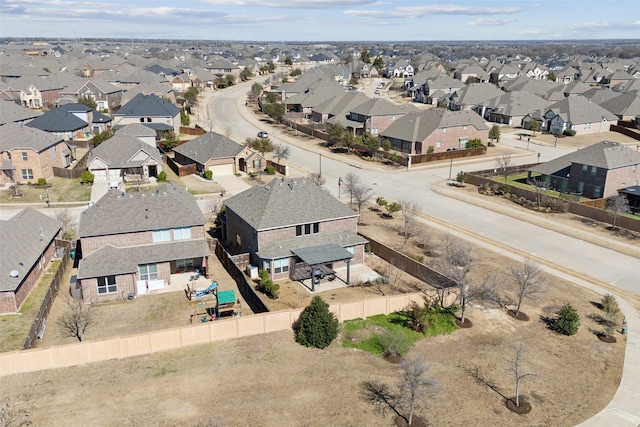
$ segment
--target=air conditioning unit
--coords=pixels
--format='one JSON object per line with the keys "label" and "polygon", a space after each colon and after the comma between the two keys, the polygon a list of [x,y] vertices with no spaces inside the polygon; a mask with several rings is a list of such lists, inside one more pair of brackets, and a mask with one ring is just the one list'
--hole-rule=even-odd
{"label": "air conditioning unit", "polygon": [[259,276],[258,271],[258,267],[256,266],[251,265],[247,265],[246,270],[246,274],[252,279],[257,279]]}

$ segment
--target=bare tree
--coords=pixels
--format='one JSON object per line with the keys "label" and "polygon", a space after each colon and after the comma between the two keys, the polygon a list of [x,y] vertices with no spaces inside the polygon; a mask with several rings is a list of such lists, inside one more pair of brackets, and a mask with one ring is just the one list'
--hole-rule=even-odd
{"label": "bare tree", "polygon": [[230,139],[232,135],[232,130],[231,126],[227,124],[223,128],[223,134],[226,138]]}
{"label": "bare tree", "polygon": [[515,403],[519,408],[520,404],[519,398],[520,392],[520,384],[522,380],[528,377],[535,376],[535,374],[526,371],[523,366],[523,356],[525,352],[525,348],[522,344],[518,344],[515,348],[515,353],[514,358],[509,360],[510,365],[509,370],[513,373],[515,382]]}
{"label": "bare tree", "polygon": [[315,183],[316,185],[321,186],[325,184],[326,182],[326,178],[316,172],[312,172],[305,178],[307,179],[311,182]]}
{"label": "bare tree", "polygon": [[418,223],[417,218],[420,213],[420,209],[415,201],[399,200],[400,210],[403,220],[403,226],[401,234],[403,238],[402,252],[404,251],[406,244],[410,238],[415,237],[418,233]]}
{"label": "bare tree", "polygon": [[442,272],[454,282],[458,288],[461,314],[461,322],[465,323],[465,313],[470,291],[467,276],[470,270],[473,260],[471,254],[473,247],[470,243],[454,238],[447,233],[444,238],[442,253],[440,264]]}
{"label": "bare tree", "polygon": [[531,185],[535,188],[536,194],[536,203],[538,208],[542,207],[541,206],[541,203],[542,197],[544,194],[545,190],[547,190],[549,186],[545,180],[537,178],[531,178],[533,179],[529,180],[529,184]]}
{"label": "bare tree", "polygon": [[353,202],[354,191],[356,187],[360,186],[360,179],[358,175],[352,172],[348,172],[343,180],[345,187],[346,191],[350,194],[350,207]]}
{"label": "bare tree", "polygon": [[14,404],[7,399],[0,406],[0,427],[24,427],[32,425],[32,423],[29,419],[29,413],[23,408],[17,408]]}
{"label": "bare tree", "polygon": [[92,326],[95,322],[91,309],[91,305],[84,304],[82,300],[67,297],[65,301],[67,308],[59,320],[59,325],[61,328],[61,333],[65,336],[74,337],[81,341],[82,341],[86,330]]}
{"label": "bare tree", "polygon": [[290,151],[291,151],[289,146],[279,144],[275,144],[274,147],[272,154],[275,159],[276,159],[279,164],[283,159],[286,160],[288,159],[290,155]]}
{"label": "bare tree", "polygon": [[368,202],[372,198],[373,194],[372,189],[362,184],[358,184],[352,191],[352,195],[358,207],[358,213],[360,213],[362,206]]}
{"label": "bare tree", "polygon": [[64,209],[60,210],[55,214],[54,218],[60,223],[63,236],[63,238],[70,241],[73,236],[71,232],[75,223],[68,209]]}
{"label": "bare tree", "polygon": [[506,154],[504,155],[495,157],[496,164],[501,173],[504,178],[505,182],[507,181],[509,173],[509,168],[511,164],[512,160],[511,155]]}
{"label": "bare tree", "polygon": [[207,202],[206,209],[207,207],[207,213],[210,219],[213,223],[216,219],[222,207],[222,200],[220,199],[212,199]]}
{"label": "bare tree", "polygon": [[628,213],[631,211],[630,207],[629,202],[626,196],[619,194],[619,195],[612,197],[608,199],[606,204],[608,209],[613,215],[612,227],[615,231],[617,218],[620,214]]}
{"label": "bare tree", "polygon": [[[395,390],[388,385],[380,382],[372,381],[366,381],[361,384],[364,395],[364,399],[371,403],[382,413],[391,410],[399,417],[405,420],[408,425],[412,425],[414,412],[418,406],[432,396],[432,391],[436,385],[435,381],[424,377],[431,367],[420,359],[413,359],[411,360],[404,360],[401,364],[402,369],[398,388]],[[409,414],[404,416],[400,411],[403,407]]]}
{"label": "bare tree", "polygon": [[519,315],[522,302],[526,298],[530,298],[544,291],[545,280],[540,265],[531,259],[525,259],[522,265],[516,266],[511,265],[509,268],[510,277],[514,280],[514,284],[517,300],[517,306],[515,312],[516,317]]}

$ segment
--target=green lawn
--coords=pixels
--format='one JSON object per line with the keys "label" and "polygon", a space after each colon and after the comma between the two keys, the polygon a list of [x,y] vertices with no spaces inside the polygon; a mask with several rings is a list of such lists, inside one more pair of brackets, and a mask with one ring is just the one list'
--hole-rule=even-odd
{"label": "green lawn", "polygon": [[17,315],[6,315],[0,316],[0,334],[3,338],[0,341],[0,352],[4,352],[16,350],[21,350],[25,340],[37,313],[47,293],[52,280],[62,260],[54,260],[38,282],[22,305]]}

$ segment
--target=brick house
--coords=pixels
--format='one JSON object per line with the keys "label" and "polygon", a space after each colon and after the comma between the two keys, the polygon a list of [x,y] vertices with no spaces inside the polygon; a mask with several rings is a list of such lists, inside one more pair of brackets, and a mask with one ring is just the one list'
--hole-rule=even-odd
{"label": "brick house", "polygon": [[319,186],[303,178],[290,179],[284,178],[275,178],[268,185],[253,187],[226,200],[224,239],[228,248],[235,253],[248,253],[251,264],[267,271],[273,280],[292,278],[299,280],[311,277],[311,272],[317,269],[329,275],[336,267],[364,264],[364,245],[368,242],[357,234],[358,214],[340,202]]}
{"label": "brick house", "polygon": [[53,167],[63,168],[69,166],[73,159],[72,149],[62,138],[38,129],[16,123],[11,123],[0,126],[0,185],[11,183],[18,183],[25,184],[29,182],[36,182],[41,178],[48,180],[54,176]]}
{"label": "brick house", "polygon": [[482,118],[472,111],[467,110],[459,111],[449,111],[444,109],[436,108],[407,114],[396,121],[380,134],[381,138],[388,139],[391,143],[392,150],[408,154],[426,154],[431,151],[437,153],[465,148],[466,142],[471,139],[480,139],[484,144],[488,139],[489,129]]}
{"label": "brick house", "polygon": [[395,121],[409,112],[418,110],[410,105],[395,105],[381,98],[371,99],[360,105],[351,109],[347,118],[351,122],[346,126],[358,135],[368,132],[375,136],[379,135],[382,132]]}
{"label": "brick house", "polygon": [[58,106],[37,117],[26,125],[35,128],[51,133],[56,136],[61,137],[68,141],[75,140],[87,140],[92,138],[94,134],[97,134],[109,129],[112,123],[112,119],[107,116],[92,109],[92,108],[80,103],[72,103]]}
{"label": "brick house", "polygon": [[60,91],[60,100],[57,104],[64,104],[68,98],[73,103],[77,102],[82,97],[93,99],[96,103],[98,111],[108,110],[109,114],[119,107],[120,107],[123,93],[123,89],[113,84],[103,80],[94,78],[76,84]]}
{"label": "brick house", "polygon": [[94,174],[95,181],[113,181],[122,179],[126,182],[148,182],[150,177],[157,177],[162,170],[163,166],[162,156],[157,148],[138,138],[118,135],[108,139],[90,151],[87,162],[87,169]]}
{"label": "brick house", "polygon": [[610,130],[610,126],[617,124],[617,116],[604,108],[581,95],[567,97],[549,106],[543,115],[542,130],[555,134],[562,134],[566,129],[574,130],[579,134],[605,132]]}
{"label": "brick house", "polygon": [[147,126],[155,130],[159,135],[158,139],[162,139],[163,134],[172,130],[178,136],[181,124],[180,115],[180,108],[175,106],[154,94],[147,95],[139,93],[116,112],[113,114],[115,125],[120,126],[132,123],[143,123]]}
{"label": "brick house", "polygon": [[6,221],[0,219],[0,313],[16,313],[47,267],[49,262],[56,254],[55,240],[61,238],[61,228],[58,221],[33,209],[25,209]]}
{"label": "brick house", "polygon": [[566,155],[528,169],[529,177],[533,174],[540,174],[549,188],[565,193],[574,193],[590,198],[608,198],[616,195],[620,189],[639,185],[640,179],[640,154],[632,149],[615,142],[602,141]]}
{"label": "brick house", "polygon": [[82,297],[85,302],[96,302],[124,298],[130,295],[144,295],[149,291],[170,285],[172,275],[197,270],[208,274],[208,259],[210,252],[205,236],[205,219],[193,197],[185,191],[170,185],[164,185],[153,191],[130,194],[122,193],[118,190],[111,190],[101,199],[82,213],[79,224],[80,258],[78,269],[78,287],[82,289]]}

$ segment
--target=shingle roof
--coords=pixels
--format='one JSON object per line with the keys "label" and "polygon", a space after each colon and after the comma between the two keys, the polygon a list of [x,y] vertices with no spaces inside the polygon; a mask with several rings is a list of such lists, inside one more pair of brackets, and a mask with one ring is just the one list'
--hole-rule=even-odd
{"label": "shingle roof", "polygon": [[529,171],[541,173],[545,175],[551,175],[558,171],[568,168],[572,163],[583,164],[609,170],[634,165],[640,165],[640,153],[616,142],[602,141],[600,142],[583,148],[545,163],[530,168]]}
{"label": "shingle roof", "polygon": [[[60,229],[58,221],[33,209],[25,209],[7,221],[0,220],[0,291],[13,291],[17,289],[49,244],[57,235]],[[18,277],[10,277],[10,272],[15,269],[18,273]]]}
{"label": "shingle roof", "polygon": [[256,230],[262,230],[341,218],[355,217],[359,215],[340,202],[316,184],[303,178],[290,179],[282,178],[275,178],[267,186],[253,187],[226,200],[225,203],[226,207],[235,213]]}
{"label": "shingle roof", "polygon": [[115,136],[120,136],[143,137],[156,137],[156,132],[147,126],[141,123],[132,123],[126,125],[119,129],[115,132]]}
{"label": "shingle roof", "polygon": [[48,132],[35,128],[15,123],[8,123],[0,127],[0,151],[9,151],[21,148],[31,148],[37,152],[41,152],[52,146],[64,141],[62,137],[58,137]]}
{"label": "shingle roof", "polygon": [[183,144],[175,148],[174,151],[201,164],[204,164],[211,159],[232,158],[238,155],[245,147],[235,142],[224,136],[214,132],[208,132]]}
{"label": "shingle roof", "polygon": [[261,259],[275,259],[290,256],[293,250],[297,249],[322,245],[332,243],[336,243],[344,247],[367,243],[368,241],[358,234],[351,231],[342,230],[333,232],[314,234],[296,237],[295,239],[280,240],[270,245],[261,247],[257,254]]}
{"label": "shingle roof", "polygon": [[360,105],[351,109],[350,111],[357,114],[370,117],[375,116],[380,116],[404,114],[409,112],[418,110],[414,106],[409,104],[397,105],[391,103],[382,98],[374,98],[376,99],[371,99]]}
{"label": "shingle roof", "polygon": [[142,116],[147,117],[174,117],[179,113],[180,109],[166,101],[153,94],[147,95],[140,93],[120,108],[113,116],[129,116],[138,117]]}
{"label": "shingle roof", "polygon": [[81,213],[78,234],[80,238],[85,237],[126,233],[190,226],[204,225],[206,221],[193,196],[181,189],[168,185],[162,185],[155,191],[126,194],[122,195],[121,191],[111,190],[96,203]]}
{"label": "shingle roof", "polygon": [[[91,166],[91,164],[95,159],[99,159],[103,162],[110,168],[121,168],[139,166],[143,164],[150,157],[154,159],[158,164],[162,164],[162,157],[157,148],[153,147],[137,138],[125,136],[113,136],[91,150],[88,157],[87,165]],[[142,152],[148,157],[141,158],[138,154]],[[135,157],[140,160],[131,160]]]}
{"label": "shingle roof", "polygon": [[387,129],[380,133],[381,136],[405,141],[418,142],[422,142],[437,129],[467,125],[472,126],[479,130],[487,130],[488,128],[483,119],[476,113],[469,110],[455,111],[451,111],[439,108],[435,108],[407,114],[393,122]]}
{"label": "shingle roof", "polygon": [[591,102],[586,98],[580,95],[567,97],[548,107],[547,111],[551,111],[562,118],[564,122],[570,122],[574,124],[579,124],[600,122],[604,119],[611,121],[617,120],[616,116],[596,103]]}
{"label": "shingle roof", "polygon": [[491,83],[475,83],[467,85],[451,95],[457,97],[456,103],[459,105],[477,105],[503,94],[501,90]]}
{"label": "shingle roof", "polygon": [[211,252],[205,239],[194,239],[127,247],[116,247],[107,245],[91,253],[80,261],[77,278],[82,279],[137,272],[138,265],[164,262],[179,259],[185,259],[210,256]]}
{"label": "shingle roof", "polygon": [[485,105],[489,108],[493,109],[501,114],[512,117],[515,116],[523,116],[537,110],[544,110],[552,103],[534,94],[517,91],[515,92],[510,92],[488,101]]}
{"label": "shingle roof", "polygon": [[34,110],[21,106],[14,102],[0,100],[0,126],[7,123],[23,121],[27,120],[32,119],[41,115],[43,113],[40,111]]}
{"label": "shingle roof", "polygon": [[629,92],[631,93],[622,94],[600,104],[603,108],[620,117],[625,116],[635,116],[640,114],[640,96],[638,92]]}
{"label": "shingle roof", "polygon": [[68,104],[50,110],[29,122],[26,126],[34,127],[49,132],[70,132],[82,129],[88,126],[88,123],[72,113],[75,107],[80,112],[90,111],[92,109],[86,106],[76,107],[83,104]]}

